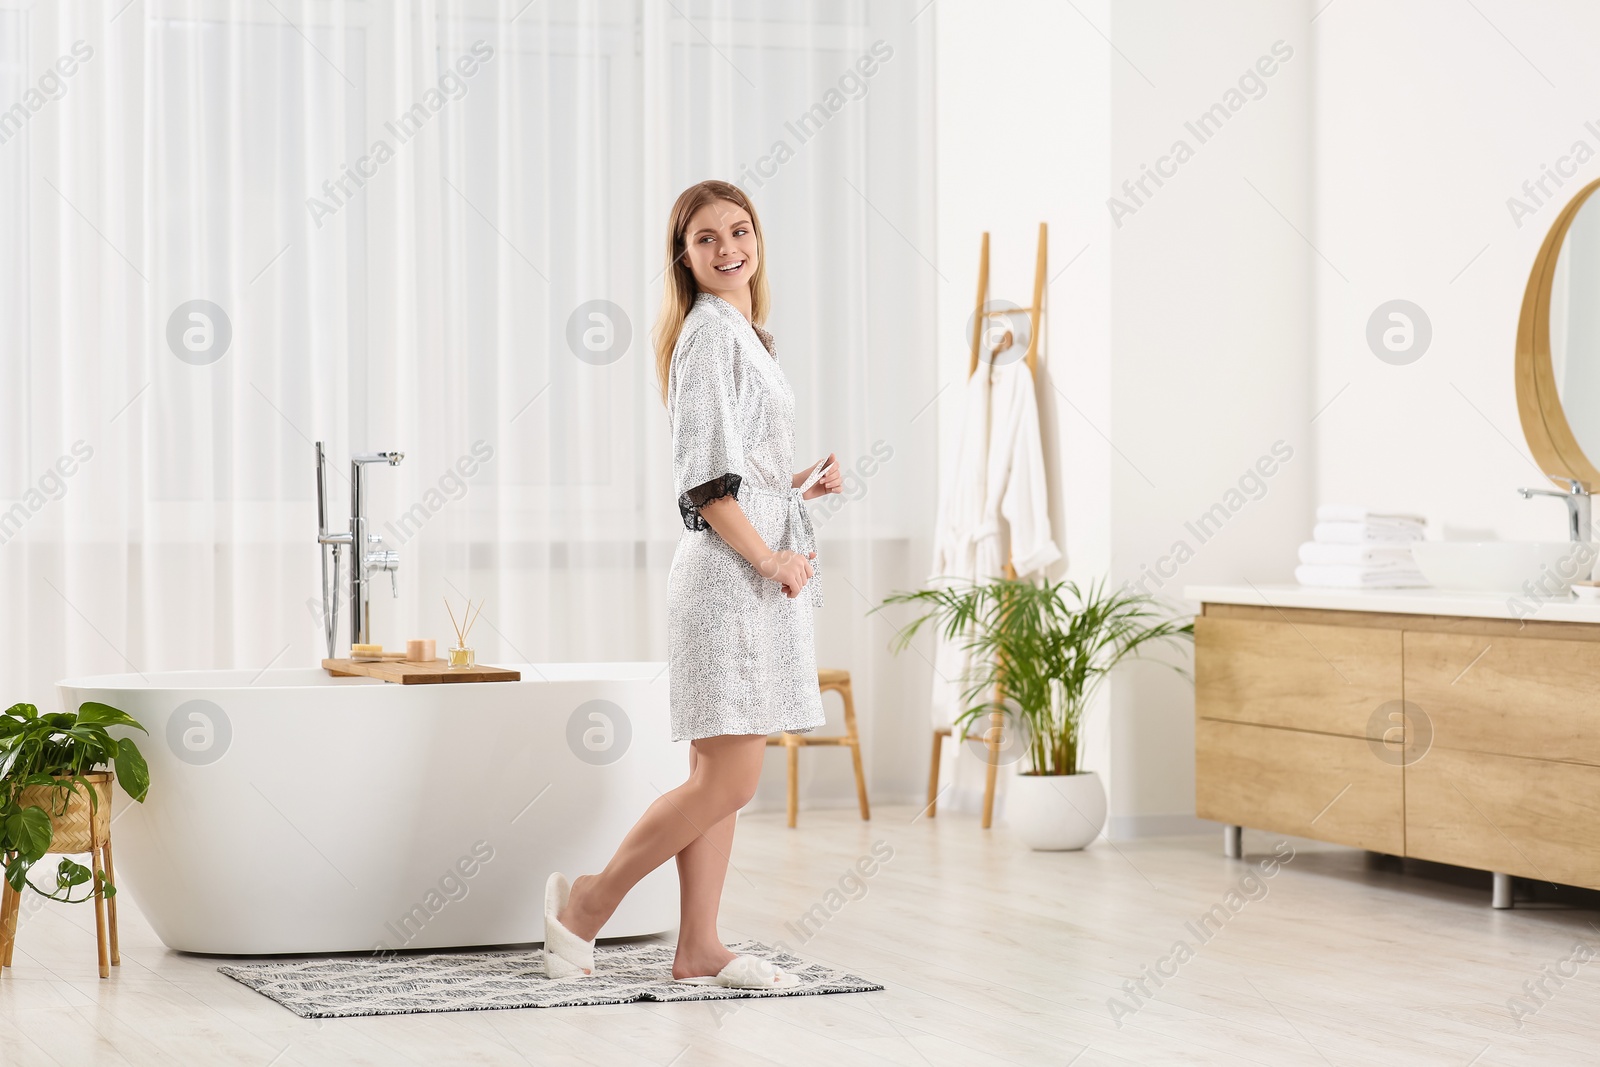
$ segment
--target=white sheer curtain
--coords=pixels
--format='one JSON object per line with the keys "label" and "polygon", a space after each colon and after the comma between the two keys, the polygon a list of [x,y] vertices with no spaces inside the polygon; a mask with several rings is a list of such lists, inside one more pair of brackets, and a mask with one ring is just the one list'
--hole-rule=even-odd
{"label": "white sheer curtain", "polygon": [[[835,451],[853,473],[846,496],[815,512],[831,581],[819,622],[819,663],[853,670],[878,795],[916,797],[923,775],[928,664],[919,653],[890,657],[888,620],[864,614],[890,590],[919,584],[935,487],[931,147],[928,16],[906,2],[337,2],[333,0],[66,0],[0,8],[0,179],[0,554],[2,698],[54,705],[53,681],[87,673],[314,664],[322,653],[312,441],[327,442],[333,523],[342,528],[351,450],[402,449],[404,464],[369,472],[373,526],[401,556],[398,600],[377,587],[372,634],[393,648],[408,637],[449,635],[441,597],[488,599],[474,642],[486,662],[664,658],[666,571],[680,528],[648,335],[659,297],[666,210],[681,187],[710,176],[741,183],[762,213],[775,296],[771,328],[799,400],[799,463]],[[851,797],[847,760],[807,759],[806,794],[817,803]]]}

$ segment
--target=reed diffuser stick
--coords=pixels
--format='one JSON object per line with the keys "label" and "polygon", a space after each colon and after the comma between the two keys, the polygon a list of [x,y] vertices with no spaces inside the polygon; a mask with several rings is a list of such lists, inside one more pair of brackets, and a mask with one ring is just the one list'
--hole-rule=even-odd
{"label": "reed diffuser stick", "polygon": [[464,644],[460,627],[455,618],[446,596],[444,600],[452,621],[452,625],[457,635],[457,647],[461,647]]}
{"label": "reed diffuser stick", "polygon": [[465,622],[465,626],[458,622],[446,596],[444,600],[457,636],[457,647],[465,647],[467,637],[472,626],[481,612],[486,600],[480,601],[475,613],[469,597],[462,618]]}

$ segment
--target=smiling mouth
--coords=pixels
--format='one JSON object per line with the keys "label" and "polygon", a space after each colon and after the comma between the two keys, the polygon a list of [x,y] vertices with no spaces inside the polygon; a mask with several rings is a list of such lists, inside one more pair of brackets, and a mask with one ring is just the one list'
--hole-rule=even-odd
{"label": "smiling mouth", "polygon": [[714,269],[720,273],[729,274],[736,273],[745,265],[746,261],[741,260],[734,263],[723,266],[716,266]]}

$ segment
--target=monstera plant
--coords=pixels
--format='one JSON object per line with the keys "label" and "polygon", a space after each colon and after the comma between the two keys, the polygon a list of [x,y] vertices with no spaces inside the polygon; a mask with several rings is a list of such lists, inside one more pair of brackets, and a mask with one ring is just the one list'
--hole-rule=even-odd
{"label": "monstera plant", "polygon": [[[121,726],[148,732],[140,723],[116,708],[97,702],[84,702],[76,713],[40,714],[33,704],[17,703],[0,715],[0,856],[4,857],[4,880],[18,893],[28,887],[49,899],[75,904],[93,897],[94,885],[75,897],[72,889],[92,881],[89,869],[63,856],[57,867],[52,888],[41,888],[30,879],[30,870],[48,854],[55,840],[55,823],[86,795],[92,813],[100,802],[98,789],[84,776],[115,768],[115,778],[132,799],[143,803],[149,788],[148,767],[133,739],[110,737],[108,728]],[[101,889],[108,897],[116,891],[100,874]]]}

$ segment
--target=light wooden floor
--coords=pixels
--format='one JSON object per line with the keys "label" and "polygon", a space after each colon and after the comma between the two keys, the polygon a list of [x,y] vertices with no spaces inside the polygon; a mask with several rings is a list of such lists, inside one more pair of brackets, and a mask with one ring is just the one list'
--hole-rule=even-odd
{"label": "light wooden floor", "polygon": [[[742,816],[724,906],[724,936],[772,940],[884,983],[884,992],[757,1001],[478,1012],[308,1022],[214,972],[219,960],[171,954],[157,941],[129,899],[122,904],[122,968],[110,981],[95,977],[91,911],[51,905],[25,920],[14,968],[0,984],[0,1064],[35,1064],[346,1064],[869,1065],[1152,1064],[1491,1065],[1600,1063],[1600,958],[1582,967],[1517,1026],[1506,1001],[1570,956],[1580,938],[1600,951],[1600,895],[1539,890],[1546,899],[1502,913],[1488,908],[1488,877],[1421,865],[1401,872],[1356,852],[1294,840],[1295,856],[1270,879],[1241,885],[1246,865],[1220,857],[1220,834],[1095,845],[1083,853],[1029,853],[1000,828],[986,833],[968,815],[926,819],[891,806],[865,825],[851,812],[803,812],[799,830],[787,830],[781,813]],[[1107,1002],[1182,939],[1195,951],[1138,1011],[1114,1022]],[[827,895],[878,839],[895,854],[852,898]],[[1242,890],[1222,929],[1202,944],[1187,926],[1232,891]],[[1268,855],[1281,837],[1246,831],[1247,861]],[[826,921],[805,940],[790,925],[820,902]]]}

